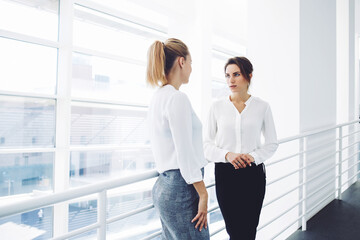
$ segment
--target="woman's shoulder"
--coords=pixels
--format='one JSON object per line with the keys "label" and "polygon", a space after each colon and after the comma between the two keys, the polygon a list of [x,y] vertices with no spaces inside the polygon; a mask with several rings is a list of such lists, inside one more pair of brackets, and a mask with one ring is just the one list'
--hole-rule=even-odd
{"label": "woman's shoulder", "polygon": [[269,105],[270,104],[266,101],[258,97],[254,96],[252,96],[252,101],[254,101],[254,103],[261,106],[268,107]]}
{"label": "woman's shoulder", "polygon": [[189,100],[188,96],[184,93],[180,91],[176,90],[175,90],[168,93],[168,99],[169,105],[173,106],[174,105],[181,105],[186,104],[191,106],[190,100]]}
{"label": "woman's shoulder", "polygon": [[212,100],[211,108],[212,106],[212,108],[216,108],[224,106],[227,102],[228,101],[228,97],[220,97],[222,98],[217,98]]}

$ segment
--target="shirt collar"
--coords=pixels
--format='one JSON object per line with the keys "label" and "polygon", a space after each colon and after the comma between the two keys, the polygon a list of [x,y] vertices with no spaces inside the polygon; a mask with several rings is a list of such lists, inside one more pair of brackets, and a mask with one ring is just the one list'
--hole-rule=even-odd
{"label": "shirt collar", "polygon": [[245,105],[249,105],[253,98],[253,97],[251,94],[249,98],[245,103]]}
{"label": "shirt collar", "polygon": [[[247,107],[249,105],[253,98],[253,97],[251,94],[250,96],[246,102],[244,103]],[[228,100],[228,102],[232,103],[230,98],[230,94],[227,98]]]}

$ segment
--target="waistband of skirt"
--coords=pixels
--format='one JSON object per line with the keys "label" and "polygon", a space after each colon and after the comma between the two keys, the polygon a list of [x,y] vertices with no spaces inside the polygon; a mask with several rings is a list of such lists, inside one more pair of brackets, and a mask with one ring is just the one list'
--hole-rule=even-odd
{"label": "waistband of skirt", "polygon": [[[179,169],[172,169],[163,172],[159,174],[159,179],[163,180],[168,183],[177,185],[180,184],[184,184],[188,185],[183,178]],[[204,176],[204,168],[201,169],[202,173],[203,178]]]}
{"label": "waistband of skirt", "polygon": [[[232,164],[228,162],[225,163],[221,162],[216,162],[215,165],[220,166],[227,166],[231,165],[232,167]],[[262,168],[265,166],[264,163],[259,164],[257,165],[253,162],[252,161],[251,167],[263,167]],[[251,166],[249,166],[245,167],[248,168]]]}

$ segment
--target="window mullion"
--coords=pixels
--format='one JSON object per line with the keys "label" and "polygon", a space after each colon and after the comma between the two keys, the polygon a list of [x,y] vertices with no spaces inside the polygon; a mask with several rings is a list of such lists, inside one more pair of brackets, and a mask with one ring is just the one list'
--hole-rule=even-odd
{"label": "window mullion", "polygon": [[[56,114],[56,143],[54,171],[54,192],[58,192],[63,191],[69,188],[69,176],[70,154],[71,104],[72,51],[73,33],[73,15],[74,17],[73,0],[67,1],[60,1],[59,12],[59,40],[58,61],[57,91]],[[55,237],[68,232],[68,203],[62,203],[54,205],[54,212],[53,231]]]}

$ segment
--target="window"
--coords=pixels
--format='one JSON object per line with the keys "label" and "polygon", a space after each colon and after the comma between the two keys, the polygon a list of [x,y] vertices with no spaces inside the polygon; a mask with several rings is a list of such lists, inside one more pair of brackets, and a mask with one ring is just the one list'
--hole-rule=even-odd
{"label": "window", "polygon": [[[214,37],[214,42],[212,52],[212,59],[211,63],[212,69],[212,98],[220,98],[229,95],[230,91],[227,85],[225,78],[224,67],[228,59],[237,56],[245,56],[246,50],[244,46],[232,42],[218,37]],[[229,49],[221,47],[225,42]]]}
{"label": "window", "polygon": [[77,53],[73,53],[72,88],[72,95],[76,97],[97,99],[111,101],[117,101],[129,104],[140,104],[144,105],[148,103],[153,90],[145,86],[145,62],[140,63],[136,62],[135,64],[130,62],[110,59],[108,58],[88,55]]}
{"label": "window", "polygon": [[54,147],[53,137],[55,133],[55,101],[50,99],[41,99],[26,97],[4,96],[0,95],[0,133],[4,136],[0,148],[27,147]]}
{"label": "window", "polygon": [[[155,39],[163,39],[167,36],[163,32],[147,26],[151,21],[144,25],[141,19],[137,16],[125,16],[123,10],[118,12],[119,16],[114,16],[113,12],[109,11],[105,2],[95,6],[100,10],[74,4],[74,29],[73,33],[74,51],[72,59],[72,88],[71,93],[73,97],[71,108],[71,146],[81,151],[71,150],[70,177],[70,186],[77,186],[105,179],[127,175],[153,168],[155,164],[148,164],[154,161],[151,153],[147,133],[146,119],[147,105],[153,92],[145,83],[146,55],[148,48]],[[137,24],[134,19],[141,22]]]}
{"label": "window", "polygon": [[53,48],[4,38],[0,36],[0,64],[2,67],[0,73],[0,90],[19,92],[53,94],[55,93],[57,66],[57,50]]}
{"label": "window", "polygon": [[[14,1],[0,0],[0,99],[0,204],[12,201],[19,196],[30,195],[40,192],[52,191],[54,182],[54,168],[55,156],[54,151],[55,143],[56,97],[58,48],[57,44],[58,34],[59,0],[39,1],[30,0],[26,1]],[[52,222],[53,216],[53,207],[47,207],[0,219],[1,229],[13,229],[9,236],[14,239],[20,239],[26,236],[32,239],[51,238],[53,230]]]}
{"label": "window", "polygon": [[58,35],[58,18],[59,2],[58,0],[46,1],[25,0],[16,1],[0,0],[0,29],[14,32],[36,37],[49,40],[57,41]]}
{"label": "window", "polygon": [[45,191],[53,190],[53,169],[54,153],[38,153],[35,155],[28,153],[23,153],[21,154],[0,154],[1,163],[0,164],[0,197],[33,192],[34,190]]}

